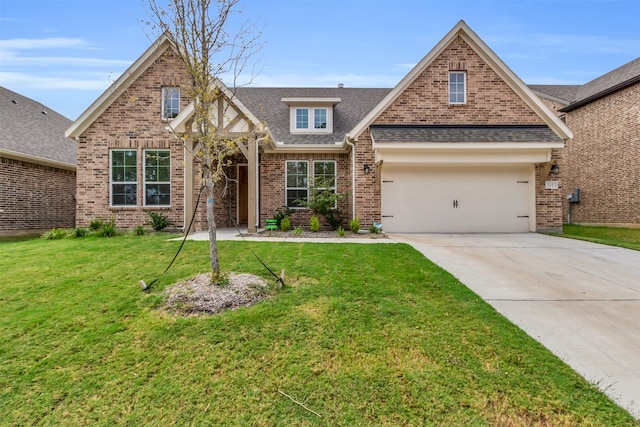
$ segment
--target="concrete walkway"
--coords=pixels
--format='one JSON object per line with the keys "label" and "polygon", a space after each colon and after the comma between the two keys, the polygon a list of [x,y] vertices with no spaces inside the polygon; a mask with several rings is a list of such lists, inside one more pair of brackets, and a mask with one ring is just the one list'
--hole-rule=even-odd
{"label": "concrete walkway", "polygon": [[621,406],[640,419],[640,252],[570,239],[530,233],[526,234],[426,235],[391,235],[393,240],[410,244],[431,260],[450,272],[507,318],[545,346],[585,378],[596,385]]}

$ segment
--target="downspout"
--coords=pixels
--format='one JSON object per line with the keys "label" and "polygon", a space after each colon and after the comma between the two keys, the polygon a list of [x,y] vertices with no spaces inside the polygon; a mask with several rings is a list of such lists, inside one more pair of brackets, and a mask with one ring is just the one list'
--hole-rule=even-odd
{"label": "downspout", "polygon": [[352,160],[352,187],[351,185],[352,193],[352,219],[356,219],[356,181],[355,176],[356,172],[355,167],[355,147],[354,143],[350,142],[347,134],[345,140],[346,144],[350,145],[352,149],[351,148]]}
{"label": "downspout", "polygon": [[259,211],[260,213],[259,203],[260,199],[259,197],[260,193],[259,184],[259,149],[258,151],[259,141],[263,138],[259,138],[255,140],[254,148],[255,150],[255,196],[256,222],[255,227],[257,231],[260,223],[260,218]]}

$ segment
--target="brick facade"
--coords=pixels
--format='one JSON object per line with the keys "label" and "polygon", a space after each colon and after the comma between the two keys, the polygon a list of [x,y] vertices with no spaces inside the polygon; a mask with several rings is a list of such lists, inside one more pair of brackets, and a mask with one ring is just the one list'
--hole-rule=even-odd
{"label": "brick facade", "polygon": [[[484,61],[459,35],[374,122],[374,124],[419,124],[522,125],[539,125],[545,123]],[[536,230],[545,230],[562,231],[562,189],[550,190],[538,187],[539,167],[536,165]],[[357,215],[364,225],[381,218],[381,201],[379,180],[373,179],[356,169],[356,203]],[[451,105],[448,99],[448,71],[466,71],[467,81],[467,102],[463,105]],[[356,164],[374,164],[374,156],[370,134],[366,131],[357,141],[355,150]],[[560,151],[556,149],[552,153],[553,159],[559,159]],[[553,180],[561,181],[561,175],[554,175]]]}
{"label": "brick facade", "polygon": [[[613,224],[640,227],[640,144],[640,83],[636,84],[599,99],[566,113],[566,123],[574,133],[574,138],[568,141],[559,165],[565,177],[564,194],[568,194],[575,188],[581,188],[581,202],[571,204],[571,222],[579,224]],[[565,221],[568,213],[568,203],[565,198],[563,205]]]}
{"label": "brick facade", "polygon": [[[179,86],[181,90],[181,108],[185,108],[189,103],[187,90],[189,82],[181,60],[173,50],[168,49],[107,108],[78,138],[76,226],[87,226],[92,219],[99,217],[106,219],[113,217],[118,228],[131,228],[149,222],[149,216],[144,211],[149,210],[163,212],[177,228],[183,225],[184,199],[184,180],[183,173],[184,151],[182,144],[165,129],[167,122],[162,120],[161,109],[162,86]],[[143,206],[143,153],[144,149],[170,149],[172,172],[171,181],[171,208],[147,208]],[[111,149],[132,149],[138,152],[138,205],[134,207],[110,207],[110,153]]]}
{"label": "brick facade", "polygon": [[[314,160],[336,160],[337,192],[344,194],[344,198],[338,202],[338,208],[341,212],[345,229],[351,219],[351,204],[350,155],[343,153],[261,153],[260,158],[260,223],[264,224],[266,219],[273,218],[277,210],[281,210],[285,202],[285,161],[290,160],[304,160],[309,161],[309,173],[311,174],[311,165]],[[290,216],[292,226],[299,226],[308,227],[312,213],[305,209],[300,209]],[[327,226],[323,218],[319,218],[323,226]]]}
{"label": "brick facade", "polygon": [[10,234],[26,232],[40,232],[54,228],[69,228],[74,226],[76,171],[62,169],[23,161],[0,157],[0,180],[3,184],[0,188],[0,234]]}

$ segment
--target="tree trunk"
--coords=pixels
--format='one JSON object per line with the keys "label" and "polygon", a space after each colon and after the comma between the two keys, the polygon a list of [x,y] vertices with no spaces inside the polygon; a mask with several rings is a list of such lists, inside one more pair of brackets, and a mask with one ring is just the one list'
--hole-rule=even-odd
{"label": "tree trunk", "polygon": [[211,183],[207,183],[207,192],[206,215],[209,230],[210,252],[210,264],[213,284],[217,284],[219,277],[219,269],[216,234],[216,227],[214,209],[214,192],[215,186]]}

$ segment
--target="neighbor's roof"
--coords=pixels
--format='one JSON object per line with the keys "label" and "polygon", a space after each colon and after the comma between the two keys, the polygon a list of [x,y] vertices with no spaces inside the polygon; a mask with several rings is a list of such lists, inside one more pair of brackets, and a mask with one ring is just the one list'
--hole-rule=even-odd
{"label": "neighbor's roof", "polygon": [[640,82],[640,57],[639,57],[618,68],[595,79],[581,86],[577,92],[575,98],[571,104],[561,110],[567,112],[627,87]]}
{"label": "neighbor's roof", "polygon": [[570,104],[575,98],[578,91],[581,86],[579,85],[527,85],[531,90],[539,96],[542,96],[566,105]]}
{"label": "neighbor's roof", "polygon": [[372,136],[376,143],[499,143],[530,143],[563,142],[562,138],[557,135],[546,125],[371,125]]}
{"label": "neighbor's roof", "polygon": [[77,145],[75,141],[65,137],[65,130],[71,125],[72,121],[38,102],[7,89],[0,87],[0,138],[0,154],[11,158],[68,169],[75,169]]}
{"label": "neighbor's roof", "polygon": [[[346,133],[350,130],[361,120],[392,90],[388,88],[256,88],[245,87],[236,89],[236,96],[258,119],[265,123],[276,143],[303,145],[332,145],[342,142]],[[340,99],[333,109],[333,133],[323,134],[307,134],[301,133],[291,134],[290,129],[290,106],[283,102],[283,98],[321,98],[333,100]]]}

